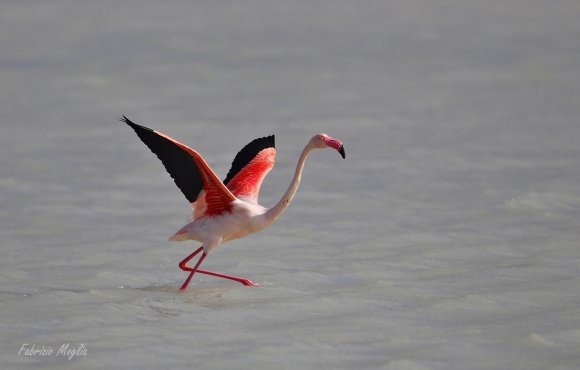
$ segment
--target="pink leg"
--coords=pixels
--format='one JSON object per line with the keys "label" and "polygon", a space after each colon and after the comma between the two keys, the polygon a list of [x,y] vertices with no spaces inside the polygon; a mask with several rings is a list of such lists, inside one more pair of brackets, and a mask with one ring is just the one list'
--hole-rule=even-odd
{"label": "pink leg", "polygon": [[188,262],[199,253],[203,250],[203,246],[201,246],[195,251],[179,263],[179,266],[182,270],[187,271],[193,271],[193,269],[191,267],[187,266],[187,262]]}
{"label": "pink leg", "polygon": [[236,277],[232,276],[209,271],[205,270],[197,269],[203,260],[207,256],[204,252],[196,264],[194,268],[187,266],[187,262],[188,262],[203,250],[203,247],[200,247],[190,255],[180,262],[179,266],[182,270],[191,272],[189,276],[180,289],[181,291],[186,290],[195,272],[223,278],[231,280],[236,281],[247,286],[260,286],[248,279]]}
{"label": "pink leg", "polygon": [[218,273],[205,270],[197,270],[198,273],[206,274],[231,280],[236,281],[243,284],[243,285],[250,286],[259,286],[258,284],[253,282],[250,280],[245,278],[241,278],[233,276]]}
{"label": "pink leg", "polygon": [[181,291],[185,291],[187,288],[193,276],[197,270],[203,260],[205,259],[206,255],[204,252],[193,269],[192,269],[190,274],[186,280],[183,284],[180,289]]}

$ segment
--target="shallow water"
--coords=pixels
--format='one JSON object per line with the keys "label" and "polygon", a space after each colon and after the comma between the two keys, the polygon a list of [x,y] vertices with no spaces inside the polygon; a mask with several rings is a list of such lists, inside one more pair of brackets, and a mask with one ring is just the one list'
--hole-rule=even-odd
{"label": "shallow water", "polygon": [[[56,2],[0,2],[0,123],[0,226],[1,368],[101,369],[106,368],[294,369],[299,368],[468,369],[573,369],[580,366],[580,122],[580,6],[577,1],[509,1],[293,2]],[[315,132],[326,132],[345,141],[346,161],[331,151],[316,152],[309,158],[298,194],[288,211],[265,232],[220,246],[203,264],[207,269],[251,278],[262,286],[254,289],[208,276],[196,276],[186,294],[176,290],[187,276],[176,265],[198,245],[166,242],[188,216],[189,206],[156,159],[129,128],[116,121],[123,114],[140,123],[162,131],[196,148],[223,177],[236,152],[251,139],[273,133],[277,134],[278,163],[262,187],[261,202],[269,207],[285,191],[301,148]],[[30,346],[53,351],[51,355],[25,355]],[[72,356],[57,353],[65,345],[80,352]]]}

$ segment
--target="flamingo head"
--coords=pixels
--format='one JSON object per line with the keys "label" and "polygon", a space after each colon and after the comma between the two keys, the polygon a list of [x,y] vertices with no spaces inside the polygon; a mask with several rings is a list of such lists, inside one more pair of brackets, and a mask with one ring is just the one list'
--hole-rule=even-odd
{"label": "flamingo head", "polygon": [[312,145],[316,148],[332,148],[338,151],[344,160],[345,158],[345,152],[343,144],[340,140],[331,137],[323,133],[321,133],[314,136],[311,140]]}

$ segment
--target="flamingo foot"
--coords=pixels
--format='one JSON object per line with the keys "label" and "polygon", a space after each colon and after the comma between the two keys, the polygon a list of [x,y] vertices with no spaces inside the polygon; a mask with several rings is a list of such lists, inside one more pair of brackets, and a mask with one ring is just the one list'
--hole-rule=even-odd
{"label": "flamingo foot", "polygon": [[188,286],[191,279],[191,274],[190,276],[183,284],[179,289],[179,291],[184,292],[186,291]]}
{"label": "flamingo foot", "polygon": [[239,282],[246,286],[252,286],[259,287],[260,285],[248,279],[241,279]]}

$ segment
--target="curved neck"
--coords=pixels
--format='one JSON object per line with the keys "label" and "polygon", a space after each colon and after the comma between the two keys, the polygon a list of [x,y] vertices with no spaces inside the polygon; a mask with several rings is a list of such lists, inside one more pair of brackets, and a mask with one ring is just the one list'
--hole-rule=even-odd
{"label": "curved neck", "polygon": [[286,209],[292,201],[295,194],[299,186],[301,180],[301,176],[304,166],[307,157],[309,153],[313,148],[310,142],[303,150],[301,154],[295,170],[294,176],[291,183],[286,191],[278,203],[266,212],[266,218],[269,224],[270,223],[277,219]]}

